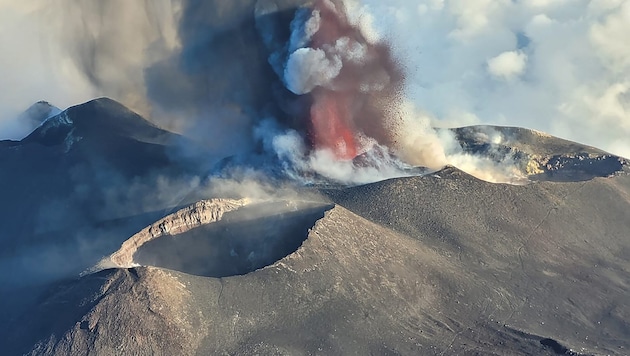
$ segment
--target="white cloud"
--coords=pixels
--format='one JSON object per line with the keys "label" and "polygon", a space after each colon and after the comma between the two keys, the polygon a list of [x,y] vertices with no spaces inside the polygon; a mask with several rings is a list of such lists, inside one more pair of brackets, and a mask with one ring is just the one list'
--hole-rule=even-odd
{"label": "white cloud", "polygon": [[[524,126],[601,148],[630,157],[630,101],[628,91],[630,72],[630,0],[388,0],[344,0],[351,12],[349,17],[371,41],[388,39],[407,73],[407,96],[415,106],[438,123],[459,124],[482,123]],[[141,71],[136,71],[146,60],[146,50],[155,39],[153,30],[136,2],[117,0],[107,7],[108,18],[120,18],[109,27],[88,26],[82,31],[72,31],[74,25],[61,20],[84,21],[78,10],[89,10],[95,1],[58,0],[47,2],[32,0],[16,1],[0,0],[0,88],[0,131],[1,137],[20,130],[6,120],[36,101],[44,99],[62,107],[86,100],[100,94],[83,75],[70,55],[73,50],[64,39],[105,34],[117,40],[109,43],[121,46],[99,65],[104,82],[123,82],[132,87]],[[158,16],[164,42],[176,46],[176,21],[169,17],[175,12],[164,8],[176,6],[177,1],[162,0],[150,3]],[[127,70],[117,70],[113,63],[122,63]]]}
{"label": "white cloud", "polygon": [[515,51],[508,51],[502,53],[495,57],[488,60],[488,70],[490,74],[498,78],[507,80],[511,80],[521,75],[525,71],[527,59],[527,55],[521,52]]}
{"label": "white cloud", "polygon": [[589,31],[589,38],[593,45],[597,53],[607,67],[614,71],[621,73],[627,72],[630,67],[630,42],[629,38],[630,30],[630,2],[626,2],[601,20],[591,25]]}
{"label": "white cloud", "polygon": [[[436,120],[460,125],[469,124],[477,119],[477,123],[512,125],[532,128],[565,138],[595,146],[621,155],[630,156],[630,96],[626,90],[630,76],[630,43],[627,39],[630,28],[630,0],[535,0],[513,1],[496,0],[392,1],[362,0],[363,7],[378,15],[373,25],[391,44],[407,72],[407,95],[415,105]],[[402,19],[388,15],[394,10],[410,14]]]}

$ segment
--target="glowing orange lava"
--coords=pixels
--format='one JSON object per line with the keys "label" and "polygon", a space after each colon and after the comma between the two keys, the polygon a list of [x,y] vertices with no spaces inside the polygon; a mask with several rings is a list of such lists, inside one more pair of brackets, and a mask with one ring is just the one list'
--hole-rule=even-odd
{"label": "glowing orange lava", "polygon": [[325,90],[318,90],[314,95],[314,101],[310,111],[312,129],[313,143],[316,148],[330,150],[338,160],[351,160],[357,156],[357,145],[351,125],[348,97],[336,92]]}
{"label": "glowing orange lava", "polygon": [[383,146],[392,147],[396,145],[397,132],[390,129],[400,118],[393,107],[400,99],[404,81],[404,74],[399,67],[397,61],[392,58],[390,49],[387,43],[373,43],[366,40],[360,28],[355,27],[348,18],[343,0],[314,0],[312,6],[313,14],[317,15],[318,29],[311,37],[307,47],[324,52],[330,61],[342,64],[338,74],[332,79],[310,92],[310,106],[308,116],[308,134],[312,150],[324,149],[331,151],[337,160],[352,160],[370,148],[362,144],[367,141],[360,137],[368,137]]}
{"label": "glowing orange lava", "polygon": [[[352,113],[350,109],[353,96],[329,89],[319,88],[313,94],[313,101],[310,111],[312,141],[315,148],[331,150],[338,160],[351,160],[357,156],[357,143],[355,139]],[[339,39],[353,30],[347,23],[344,16],[323,0],[315,2],[315,8],[319,10],[321,18],[320,27],[318,31],[313,37],[310,45],[314,48],[321,48],[327,45],[332,45]]]}

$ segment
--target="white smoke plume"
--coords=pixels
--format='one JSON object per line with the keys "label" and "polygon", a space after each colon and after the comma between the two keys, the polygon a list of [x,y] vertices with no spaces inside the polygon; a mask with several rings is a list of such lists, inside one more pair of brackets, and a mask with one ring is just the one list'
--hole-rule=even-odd
{"label": "white smoke plume", "polygon": [[[300,10],[292,23],[292,35],[283,75],[285,84],[294,94],[314,93],[310,113],[312,150],[299,134],[293,131],[280,135],[274,134],[272,149],[283,160],[289,160],[292,168],[304,171],[313,171],[329,179],[355,184],[414,174],[412,167],[418,166],[438,169],[448,164],[454,165],[482,179],[489,181],[514,183],[523,177],[513,161],[509,159],[498,163],[492,159],[465,153],[453,135],[446,131],[438,132],[431,126],[433,119],[428,115],[417,110],[413,104],[400,95],[404,81],[403,77],[396,78],[397,65],[387,53],[378,51],[381,37],[373,26],[371,17],[352,17],[350,12],[356,4],[351,2],[317,1],[314,8]],[[495,58],[492,67],[501,76],[509,77],[524,66],[522,58],[509,54]],[[376,103],[378,127],[375,131],[369,118],[370,112],[360,105],[370,107],[362,99]],[[323,135],[336,138],[332,141],[318,139]],[[352,137],[345,137],[346,131],[351,131]],[[322,112],[326,119],[319,119]],[[362,159],[354,158],[358,154]],[[514,61],[519,68],[514,68]]]}
{"label": "white smoke plume", "polygon": [[[0,0],[0,138],[20,139],[30,128],[17,118],[19,113],[40,99],[62,108],[104,95],[112,97],[167,128],[186,133],[216,149],[220,157],[267,150],[297,170],[310,170],[338,181],[358,183],[406,174],[407,165],[424,165],[434,169],[449,163],[494,181],[508,181],[514,177],[509,162],[494,167],[462,152],[452,137],[431,128],[487,123],[531,128],[595,146],[628,157],[630,151],[630,48],[625,38],[630,31],[630,0],[524,1],[492,0],[370,0],[316,1],[322,8],[299,10],[296,16],[294,7],[306,1],[288,0],[230,1],[161,0],[146,2],[80,0],[20,1]],[[353,128],[358,151],[351,150],[349,139],[330,141],[305,134],[308,128],[296,118],[306,115],[303,102],[281,91],[312,95],[319,104],[314,110],[330,109],[330,99],[356,102],[356,98],[330,95],[344,91],[351,83],[367,109]],[[354,76],[360,80],[347,81],[346,70],[374,64],[370,48],[386,43],[404,74],[404,84],[398,93],[396,71],[390,67],[370,67],[371,76]],[[316,33],[327,26],[326,11],[334,11],[357,31],[312,46]],[[340,151],[347,156],[367,154],[374,164],[365,167],[337,157]],[[264,19],[274,14],[287,21],[285,30]],[[379,121],[383,112],[374,112],[373,107],[381,107],[390,119]],[[271,83],[274,71],[282,89]],[[261,38],[271,55],[254,41]],[[391,133],[385,138],[377,133],[385,128]],[[329,148],[312,151],[312,145]],[[255,13],[256,24],[247,21]],[[269,102],[279,103],[269,110]]]}
{"label": "white smoke plume", "polygon": [[310,93],[315,87],[327,87],[339,74],[342,67],[342,62],[340,58],[336,56],[329,58],[324,50],[320,49],[304,48],[300,48],[291,54],[286,65],[285,73],[285,77],[287,88],[296,94],[305,94]]}

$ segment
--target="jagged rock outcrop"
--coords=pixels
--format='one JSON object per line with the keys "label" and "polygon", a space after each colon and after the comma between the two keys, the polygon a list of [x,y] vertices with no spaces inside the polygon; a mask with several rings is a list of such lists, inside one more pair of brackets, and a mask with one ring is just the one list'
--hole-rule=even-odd
{"label": "jagged rock outcrop", "polygon": [[464,152],[488,158],[497,162],[509,163],[532,181],[560,181],[565,182],[589,180],[596,177],[606,177],[630,171],[630,163],[628,159],[616,156],[593,147],[562,139],[538,131],[523,128],[482,125],[452,129]]}
{"label": "jagged rock outcrop", "polygon": [[246,205],[252,201],[248,199],[241,199],[237,200],[229,199],[215,199],[200,201],[190,206],[180,210],[156,222],[137,233],[124,242],[119,250],[112,254],[109,259],[114,266],[118,267],[129,268],[134,266],[134,261],[133,256],[142,245],[148,242],[161,237],[169,235],[175,235],[203,225],[221,220],[224,213],[236,210]]}

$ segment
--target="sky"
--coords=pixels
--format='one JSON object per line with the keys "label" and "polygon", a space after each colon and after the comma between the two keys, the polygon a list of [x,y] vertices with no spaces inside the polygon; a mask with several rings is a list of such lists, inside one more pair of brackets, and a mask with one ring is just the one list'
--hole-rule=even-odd
{"label": "sky", "polygon": [[596,146],[626,157],[630,155],[630,42],[625,39],[630,31],[630,0],[465,0],[393,1],[364,0],[356,6],[368,14],[379,14],[368,21],[392,43],[408,74],[407,94],[416,105],[445,125],[458,125],[484,123],[532,128],[565,138]]}
{"label": "sky", "polygon": [[[346,0],[349,15],[377,40],[388,42],[406,74],[405,96],[437,126],[459,126],[477,124],[509,125],[535,129],[593,146],[630,158],[630,42],[626,39],[630,30],[630,0]],[[105,3],[92,0],[11,1],[0,0],[0,139],[19,139],[29,132],[15,117],[37,100],[47,100],[61,109],[106,94],[144,114],[151,113],[146,97],[145,69],[178,47],[177,24],[181,11],[182,0],[157,0],[149,3],[114,0]]]}

